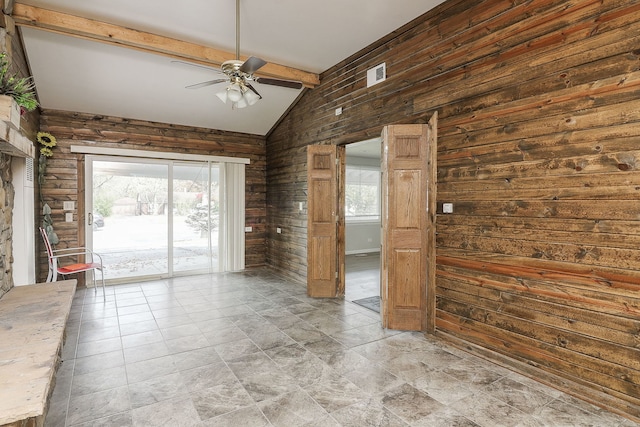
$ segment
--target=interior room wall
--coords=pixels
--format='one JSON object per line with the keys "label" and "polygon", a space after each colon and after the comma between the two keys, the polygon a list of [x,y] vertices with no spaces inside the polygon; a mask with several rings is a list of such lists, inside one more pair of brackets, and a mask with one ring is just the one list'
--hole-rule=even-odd
{"label": "interior room wall", "polygon": [[[347,218],[345,221],[345,253],[349,255],[361,253],[371,253],[380,251],[380,238],[381,234],[380,225],[380,218],[363,221],[351,221]],[[372,170],[380,171],[380,159],[363,157],[355,155],[350,155],[349,146],[347,149],[346,166],[358,166],[365,167]],[[376,143],[379,148],[380,144],[378,140]]]}
{"label": "interior room wall", "polygon": [[[464,348],[635,419],[640,419],[640,351],[637,347],[638,317],[640,313],[640,251],[639,238],[640,202],[640,122],[639,75],[640,4],[628,1],[617,2],[546,0],[504,2],[499,0],[449,0],[424,16],[322,73],[320,86],[304,95],[267,140],[267,263],[293,279],[306,281],[306,213],[295,210],[298,203],[306,203],[306,147],[313,144],[343,144],[378,136],[384,124],[423,123],[438,110],[437,318],[437,334]],[[386,62],[387,80],[367,89],[366,70]],[[442,202],[453,204],[453,214],[442,214]],[[287,233],[275,234],[275,226],[287,225]],[[333,114],[341,106],[342,116]]]}
{"label": "interior room wall", "polygon": [[[265,240],[266,222],[265,137],[206,129],[94,115],[51,110],[45,110],[42,115],[41,128],[55,136],[58,142],[53,155],[48,161],[47,178],[42,190],[44,203],[50,204],[55,229],[60,239],[59,248],[81,246],[84,242],[83,215],[84,197],[80,184],[83,179],[83,155],[70,153],[70,145],[88,145],[104,147],[192,154],[250,158],[250,164],[246,165],[245,210],[246,226],[252,226],[252,232],[246,233],[245,262],[246,268],[265,265]],[[46,257],[40,241],[37,251],[39,257],[39,278],[47,277]],[[65,222],[64,201],[74,201],[77,207],[72,222]]]}
{"label": "interior room wall", "polygon": [[345,251],[346,255],[380,252],[380,222],[352,223],[347,221],[345,225]]}

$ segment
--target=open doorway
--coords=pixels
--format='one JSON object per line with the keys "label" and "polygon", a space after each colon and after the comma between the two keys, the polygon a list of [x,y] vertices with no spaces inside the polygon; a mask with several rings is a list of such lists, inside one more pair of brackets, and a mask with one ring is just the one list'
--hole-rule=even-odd
{"label": "open doorway", "polygon": [[381,138],[368,140],[346,145],[345,188],[344,214],[345,222],[345,299],[377,312],[380,312],[380,264],[381,210]]}
{"label": "open doorway", "polygon": [[[381,204],[380,311],[383,327],[390,329],[435,332],[435,257],[437,111],[426,124],[391,125],[383,127],[381,151]],[[333,298],[345,296],[345,196],[345,166],[346,150],[344,146],[316,144],[307,146],[308,213],[307,218],[307,295],[313,298]]]}

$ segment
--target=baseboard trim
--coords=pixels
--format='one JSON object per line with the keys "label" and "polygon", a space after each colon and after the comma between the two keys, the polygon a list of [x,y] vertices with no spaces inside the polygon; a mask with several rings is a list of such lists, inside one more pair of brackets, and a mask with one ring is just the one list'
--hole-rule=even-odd
{"label": "baseboard trim", "polygon": [[380,253],[380,248],[372,248],[370,249],[365,249],[357,250],[345,251],[345,255],[352,255],[374,253]]}

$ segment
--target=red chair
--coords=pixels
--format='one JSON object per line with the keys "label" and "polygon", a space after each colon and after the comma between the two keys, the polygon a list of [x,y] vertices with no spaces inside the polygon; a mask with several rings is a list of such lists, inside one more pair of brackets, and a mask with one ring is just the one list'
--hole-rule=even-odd
{"label": "red chair", "polygon": [[[91,271],[93,279],[94,293],[96,290],[96,270],[100,271],[103,291],[103,297],[105,294],[105,290],[104,271],[102,259],[100,255],[86,248],[79,247],[75,248],[69,248],[54,250],[51,245],[46,232],[41,226],[39,229],[43,239],[47,253],[49,270],[46,282],[56,282],[58,273],[63,276],[84,272]],[[67,257],[75,257],[83,255],[86,262],[69,264],[63,266],[59,264],[58,260]]]}

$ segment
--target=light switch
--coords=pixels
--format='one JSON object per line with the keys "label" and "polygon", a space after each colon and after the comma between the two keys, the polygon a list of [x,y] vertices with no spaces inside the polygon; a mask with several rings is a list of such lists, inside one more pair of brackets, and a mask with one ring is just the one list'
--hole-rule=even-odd
{"label": "light switch", "polygon": [[277,227],[276,230],[277,233],[280,234],[282,233],[282,229],[279,227]]}
{"label": "light switch", "polygon": [[63,210],[66,211],[73,211],[75,207],[75,205],[74,201],[64,201],[63,204]]}
{"label": "light switch", "polygon": [[449,214],[453,213],[453,204],[451,203],[443,203],[443,213],[445,213]]}

